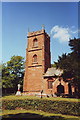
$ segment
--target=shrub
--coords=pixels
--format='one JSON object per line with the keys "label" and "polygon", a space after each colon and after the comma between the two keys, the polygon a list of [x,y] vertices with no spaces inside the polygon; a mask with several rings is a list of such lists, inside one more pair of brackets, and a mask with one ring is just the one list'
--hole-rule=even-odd
{"label": "shrub", "polygon": [[76,115],[79,116],[80,114],[79,107],[80,109],[80,102],[74,102],[60,101],[47,100],[41,99],[27,99],[23,100],[3,100],[3,105],[2,103],[3,109],[10,110],[14,110],[18,108],[22,108],[27,110],[31,109],[30,110],[32,109],[33,110],[41,110],[45,112],[53,113],[60,114],[72,115]]}

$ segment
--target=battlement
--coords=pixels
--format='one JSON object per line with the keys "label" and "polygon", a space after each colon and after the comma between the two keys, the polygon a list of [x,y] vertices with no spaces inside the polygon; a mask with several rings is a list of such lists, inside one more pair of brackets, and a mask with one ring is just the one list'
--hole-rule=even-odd
{"label": "battlement", "polygon": [[35,31],[31,32],[28,32],[28,37],[27,35],[28,38],[34,36],[41,35],[39,34],[44,34],[44,33],[48,35],[45,31],[44,29],[37,31],[33,32]]}

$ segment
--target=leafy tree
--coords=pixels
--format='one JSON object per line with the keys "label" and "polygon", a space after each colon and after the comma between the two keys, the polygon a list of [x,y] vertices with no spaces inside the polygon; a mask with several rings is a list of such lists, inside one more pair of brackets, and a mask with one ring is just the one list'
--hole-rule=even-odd
{"label": "leafy tree", "polygon": [[79,91],[80,89],[80,37],[79,39],[73,38],[75,39],[71,39],[69,42],[69,46],[71,47],[72,52],[71,53],[71,57],[73,61],[72,62],[72,69],[74,72],[73,77],[74,79],[73,80],[75,84],[78,88]]}
{"label": "leafy tree", "polygon": [[51,64],[51,67],[56,67],[56,66],[55,62],[54,64]]}
{"label": "leafy tree", "polygon": [[20,84],[18,83],[23,84],[24,69],[24,58],[20,56],[12,56],[10,60],[11,61],[9,61],[5,64],[2,65],[2,85],[3,89],[5,89],[9,88],[7,89],[11,88],[15,91],[17,87],[17,84]]}
{"label": "leafy tree", "polygon": [[[80,39],[73,38],[75,39],[70,39],[69,43],[70,49],[71,47],[72,52],[68,54],[64,53],[66,54],[62,54],[62,56],[59,56],[58,62],[55,62],[57,68],[63,69],[64,73],[63,72],[63,77],[65,81],[69,80],[68,83],[69,82],[75,86],[78,92],[80,89],[79,85],[80,87]],[[68,79],[72,79],[70,80]]]}
{"label": "leafy tree", "polygon": [[0,96],[2,96],[2,78],[1,80],[2,76],[2,65],[0,63]]}

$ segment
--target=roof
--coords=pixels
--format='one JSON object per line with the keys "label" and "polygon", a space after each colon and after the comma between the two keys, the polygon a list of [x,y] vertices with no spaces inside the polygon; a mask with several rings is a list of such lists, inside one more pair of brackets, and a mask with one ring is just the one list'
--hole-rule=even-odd
{"label": "roof", "polygon": [[48,68],[46,72],[46,73],[42,76],[47,77],[60,76],[62,75],[63,71],[64,70],[57,69],[54,67],[51,68]]}

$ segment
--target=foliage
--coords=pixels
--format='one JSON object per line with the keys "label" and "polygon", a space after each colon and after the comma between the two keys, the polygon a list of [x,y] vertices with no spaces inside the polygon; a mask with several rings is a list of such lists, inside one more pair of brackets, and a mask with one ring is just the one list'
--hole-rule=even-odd
{"label": "foliage", "polygon": [[9,61],[5,64],[2,65],[2,86],[4,90],[4,88],[8,89],[6,88],[11,88],[15,90],[15,88],[18,86],[16,85],[20,83],[21,85],[23,82],[24,68],[24,58],[20,56],[12,56],[10,61]]}
{"label": "foliage", "polygon": [[[66,54],[62,54],[62,56],[59,56],[58,62],[55,62],[55,63],[57,67],[58,68],[63,69],[64,73],[63,72],[63,77],[65,81],[68,80],[70,81],[67,81],[71,83],[69,84],[73,84],[76,88],[77,92],[78,91],[80,90],[79,86],[80,88],[80,39],[79,39],[73,38],[75,39],[71,39],[70,38],[69,45],[71,48],[72,52],[68,54],[64,53]],[[71,80],[72,81],[69,80],[70,78]]]}
{"label": "foliage", "polygon": [[56,67],[56,66],[55,62],[54,64],[51,64],[51,67]]}
{"label": "foliage", "polygon": [[21,108],[27,110],[40,110],[46,112],[58,114],[74,115],[75,115],[79,116],[80,112],[79,114],[80,110],[79,112],[80,104],[80,102],[75,102],[61,101],[57,101],[42,99],[23,99],[25,100],[21,99],[11,100],[3,99],[3,109],[6,110],[14,110],[18,108]]}
{"label": "foliage", "polygon": [[[2,74],[2,65],[0,63],[0,92],[1,92],[2,86],[2,78],[1,80]],[[0,94],[1,96],[1,93]]]}

